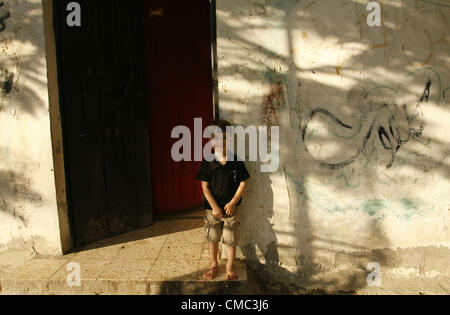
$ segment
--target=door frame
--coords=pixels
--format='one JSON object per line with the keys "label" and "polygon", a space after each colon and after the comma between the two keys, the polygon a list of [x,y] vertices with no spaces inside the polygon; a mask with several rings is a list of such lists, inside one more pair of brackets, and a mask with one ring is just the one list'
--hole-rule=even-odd
{"label": "door frame", "polygon": [[44,27],[44,31],[46,55],[48,84],[49,106],[53,157],[57,207],[61,245],[61,253],[65,254],[74,248],[73,231],[70,215],[66,181],[66,163],[64,151],[63,130],[63,126],[61,114],[59,85],[58,76],[57,58],[56,37],[54,29],[54,15],[53,0],[42,0]]}
{"label": "door frame", "polygon": [[220,118],[219,95],[219,90],[218,86],[219,82],[218,73],[218,63],[217,40],[217,13],[216,0],[210,0],[211,18],[211,41],[212,63],[213,97],[213,111],[214,119],[218,120]]}
{"label": "door frame", "polygon": [[[45,44],[48,82],[49,105],[54,171],[59,227],[62,254],[68,253],[75,247],[73,222],[71,218],[71,205],[70,194],[68,185],[66,167],[68,154],[65,155],[63,118],[61,109],[60,89],[57,58],[57,45],[55,29],[55,19],[53,2],[59,0],[42,0]],[[212,69],[211,78],[213,86],[213,112],[215,120],[220,117],[219,102],[218,77],[217,33],[216,0],[209,0],[211,12],[211,39]]]}

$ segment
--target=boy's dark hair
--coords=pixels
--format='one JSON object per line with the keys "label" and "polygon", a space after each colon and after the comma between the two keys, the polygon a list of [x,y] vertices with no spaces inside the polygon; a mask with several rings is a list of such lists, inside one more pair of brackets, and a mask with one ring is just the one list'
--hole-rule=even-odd
{"label": "boy's dark hair", "polygon": [[226,120],[218,119],[219,120],[214,120],[211,126],[216,126],[220,128],[223,134],[225,134],[227,131],[227,127],[231,127],[232,126],[230,122]]}

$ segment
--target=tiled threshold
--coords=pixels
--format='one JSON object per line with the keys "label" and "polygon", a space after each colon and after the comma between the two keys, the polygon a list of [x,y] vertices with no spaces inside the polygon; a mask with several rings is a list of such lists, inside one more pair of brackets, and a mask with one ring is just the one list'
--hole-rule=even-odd
{"label": "tiled threshold", "polygon": [[[0,270],[0,294],[46,294],[50,295],[69,294],[81,294],[85,295],[104,294],[163,295],[179,294],[248,294],[247,272],[245,262],[239,259],[236,263],[239,279],[235,281],[225,281],[225,260],[220,260],[220,271],[218,277],[212,281],[203,280],[203,273],[209,268],[208,245],[204,239],[202,219],[172,219],[158,219],[152,227],[132,232],[86,246],[73,253],[59,257],[37,257]],[[67,280],[72,271],[66,269],[74,263],[80,266],[81,286],[69,286]]]}

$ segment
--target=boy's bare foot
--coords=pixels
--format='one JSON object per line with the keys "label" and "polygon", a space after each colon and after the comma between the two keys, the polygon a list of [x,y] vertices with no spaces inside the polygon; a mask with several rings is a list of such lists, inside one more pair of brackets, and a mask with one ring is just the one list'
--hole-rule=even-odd
{"label": "boy's bare foot", "polygon": [[212,280],[217,276],[218,270],[218,266],[216,265],[212,265],[209,270],[205,273],[204,274],[204,279],[208,280]]}
{"label": "boy's bare foot", "polygon": [[226,279],[227,281],[238,280],[238,276],[235,270],[235,266],[233,265],[229,266],[227,266],[227,274]]}

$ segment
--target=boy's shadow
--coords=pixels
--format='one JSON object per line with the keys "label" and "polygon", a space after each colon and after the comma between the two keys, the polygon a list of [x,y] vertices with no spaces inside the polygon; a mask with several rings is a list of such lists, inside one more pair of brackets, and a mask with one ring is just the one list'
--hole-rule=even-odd
{"label": "boy's shadow", "polygon": [[240,247],[247,262],[249,277],[256,283],[259,288],[265,291],[260,293],[288,293],[290,289],[281,282],[276,280],[284,276],[291,277],[295,275],[280,266],[280,259],[278,251],[278,240],[271,221],[274,216],[274,196],[270,174],[261,172],[260,167],[260,162],[246,162],[251,177],[248,183],[248,187],[241,206],[243,210],[241,214],[241,238]]}

